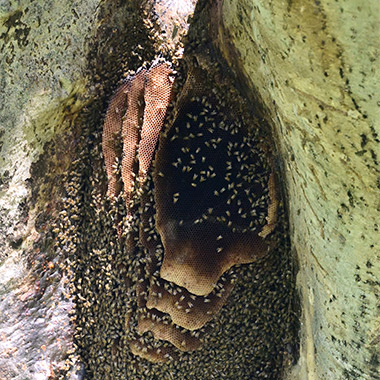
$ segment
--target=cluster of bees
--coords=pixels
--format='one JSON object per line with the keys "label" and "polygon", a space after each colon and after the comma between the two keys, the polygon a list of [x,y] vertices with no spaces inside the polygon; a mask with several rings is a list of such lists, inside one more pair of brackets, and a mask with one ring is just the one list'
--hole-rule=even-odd
{"label": "cluster of bees", "polygon": [[[75,354],[68,360],[81,362],[84,367],[83,379],[280,379],[284,368],[293,357],[295,316],[294,311],[294,276],[287,237],[287,229],[270,151],[245,101],[216,65],[207,68],[195,59],[179,61],[172,97],[152,160],[142,180],[139,174],[139,145],[135,146],[133,163],[127,174],[133,179],[130,194],[124,189],[109,196],[109,181],[112,176],[113,188],[123,189],[123,145],[129,140],[114,132],[115,142],[107,152],[101,144],[103,130],[95,131],[90,138],[93,143],[89,152],[82,154],[67,181],[67,194],[62,212],[63,221],[57,228],[57,249],[65,257],[72,284],[71,292],[75,304],[72,321],[75,332]],[[140,100],[137,109],[142,124],[145,104]],[[112,155],[112,173],[104,167]]]}

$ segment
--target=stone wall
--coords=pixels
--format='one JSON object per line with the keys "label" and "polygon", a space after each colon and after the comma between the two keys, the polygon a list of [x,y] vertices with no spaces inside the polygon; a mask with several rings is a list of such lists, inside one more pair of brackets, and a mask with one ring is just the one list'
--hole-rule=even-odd
{"label": "stone wall", "polygon": [[[379,379],[380,362],[379,280],[380,276],[379,217],[379,125],[380,113],[379,84],[379,6],[375,0],[360,3],[354,0],[329,2],[292,0],[272,2],[257,0],[226,0],[216,2],[221,20],[216,29],[220,48],[251,94],[267,110],[266,119],[272,125],[278,151],[278,160],[287,197],[293,250],[299,261],[298,286],[301,296],[301,356],[289,379],[310,380]],[[7,311],[0,314],[0,377],[12,379],[42,379],[59,374],[72,350],[72,332],[69,327],[70,300],[68,278],[63,270],[65,258],[54,256],[54,220],[59,220],[60,201],[64,193],[61,188],[69,166],[85,145],[80,136],[101,123],[107,100],[127,68],[135,69],[154,56],[154,49],[148,43],[139,54],[139,41],[146,41],[135,2],[63,1],[20,1],[4,1],[0,6],[0,60],[2,97],[0,109],[0,308]],[[80,378],[82,372],[72,368],[71,379]]]}
{"label": "stone wall", "polygon": [[292,244],[299,261],[298,287],[302,298],[301,358],[295,371],[289,378],[303,380],[342,379],[380,379],[380,342],[379,288],[380,268],[379,219],[380,204],[379,159],[380,76],[379,71],[379,4],[375,1],[295,1],[225,0],[221,9],[222,21],[219,43],[230,63],[248,82],[254,96],[260,99],[268,109],[283,167],[283,181],[287,191]]}

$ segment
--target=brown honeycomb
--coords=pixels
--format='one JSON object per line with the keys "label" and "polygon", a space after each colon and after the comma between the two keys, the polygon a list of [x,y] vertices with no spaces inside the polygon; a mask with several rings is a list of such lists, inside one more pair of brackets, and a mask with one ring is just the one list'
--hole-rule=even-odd
{"label": "brown honeycomb", "polygon": [[[121,165],[121,175],[124,186],[124,192],[127,205],[129,204],[130,196],[133,189],[134,177],[134,167],[137,145],[138,147],[139,133],[142,119],[143,101],[146,72],[143,68],[140,72],[130,79],[131,84],[127,96],[127,100],[126,111],[122,123],[122,132],[123,154]],[[104,151],[104,157],[109,153]]]}
{"label": "brown honeycomb", "polygon": [[[231,294],[236,279],[233,274],[235,265],[252,263],[268,254],[274,244],[270,237],[276,226],[278,209],[277,189],[268,154],[257,134],[246,128],[245,121],[237,109],[228,109],[223,99],[229,94],[216,91],[206,71],[196,65],[182,78],[174,91],[173,70],[167,62],[160,62],[131,76],[116,92],[107,111],[103,131],[103,151],[108,181],[108,196],[114,200],[123,191],[129,224],[125,224],[122,242],[137,262],[133,270],[135,308],[127,313],[125,328],[130,331],[129,347],[133,354],[153,362],[166,362],[178,356],[180,352],[191,352],[201,348],[202,337]],[[118,162],[122,164],[118,176]]]}
{"label": "brown honeycomb", "polygon": [[120,191],[121,187],[114,169],[121,152],[119,147],[120,141],[120,136],[122,125],[122,120],[124,113],[127,97],[127,93],[131,86],[131,81],[129,80],[118,88],[112,99],[109,107],[107,111],[103,127],[102,142],[103,153],[108,180],[108,189],[107,193],[110,198],[114,198]]}
{"label": "brown honeycomb", "polygon": [[164,313],[169,314],[174,324],[189,330],[196,330],[201,328],[215,316],[220,310],[227,300],[233,288],[233,284],[229,278],[230,281],[220,282],[216,292],[213,292],[206,297],[195,296],[184,289],[179,296],[173,294],[167,290],[164,286],[160,286],[152,282],[149,289],[149,294],[146,306],[149,309],[156,309]]}
{"label": "brown honeycomb", "polygon": [[[204,296],[212,292],[220,276],[233,266],[252,262],[266,255],[271,247],[271,241],[265,239],[273,230],[276,224],[278,199],[273,175],[265,160],[265,151],[259,148],[255,152],[253,136],[243,135],[242,128],[236,129],[236,115],[230,114],[222,109],[218,96],[210,92],[204,72],[199,67],[191,72],[180,95],[174,119],[161,139],[156,158],[155,184],[157,221],[156,226],[164,246],[164,256],[160,274],[163,279],[173,282],[194,294]],[[247,210],[255,210],[255,201],[258,205],[256,214],[251,212],[250,217],[260,216],[260,223],[247,223],[248,217],[241,218]],[[254,183],[255,176],[262,173],[261,183]],[[181,184],[175,179],[187,176],[187,181],[182,178]],[[198,162],[199,167],[196,173],[193,165]],[[249,167],[255,168],[256,172],[251,172]]]}
{"label": "brown honeycomb", "polygon": [[[145,179],[148,172],[170,100],[173,81],[171,67],[166,63],[156,63],[149,70],[143,69],[136,74],[128,77],[126,82],[119,87],[111,101],[106,114],[103,130],[103,152],[108,180],[108,197],[114,199],[119,195],[121,188],[120,179],[123,183],[125,200],[128,208],[131,194],[133,190],[136,177],[135,169],[136,155],[138,150],[138,180],[141,184]],[[117,172],[118,162],[121,162],[121,179]]]}
{"label": "brown honeycomb", "polygon": [[155,65],[151,68],[146,76],[144,99],[145,103],[143,123],[141,133],[141,138],[139,148],[139,173],[140,183],[144,181],[150,166],[159,136],[170,100],[172,87],[174,79],[172,76],[172,70],[168,64],[164,63],[163,64]]}

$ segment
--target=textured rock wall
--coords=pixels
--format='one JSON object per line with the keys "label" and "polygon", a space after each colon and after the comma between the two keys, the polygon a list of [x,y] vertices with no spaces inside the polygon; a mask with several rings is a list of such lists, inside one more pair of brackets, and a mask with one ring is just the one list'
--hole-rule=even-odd
{"label": "textured rock wall", "polygon": [[[68,287],[66,278],[59,269],[59,258],[53,256],[50,248],[52,239],[43,237],[46,227],[37,214],[38,209],[48,211],[52,206],[51,184],[58,181],[69,161],[66,152],[70,151],[70,139],[64,138],[62,134],[69,129],[75,114],[84,106],[86,56],[88,52],[88,40],[93,30],[98,1],[75,2],[47,1],[38,2],[22,1],[2,1],[0,5],[0,70],[1,74],[0,127],[0,328],[0,379],[46,379],[58,374],[64,368],[64,360],[72,348],[68,313],[72,303],[65,295]],[[55,153],[61,152],[58,163],[51,165],[45,157],[39,161],[48,141],[51,150],[48,156],[53,157]],[[45,180],[39,184],[46,194],[40,198],[31,192],[31,185],[45,175]],[[54,138],[61,135],[60,146],[54,146]],[[70,376],[73,380],[76,376],[73,371]],[[38,201],[38,208],[33,205]]]}
{"label": "textured rock wall", "polygon": [[302,299],[301,359],[290,379],[380,379],[380,325],[379,304],[380,292],[379,199],[380,107],[379,88],[380,84],[379,65],[379,3],[375,1],[295,1],[225,0],[221,9],[223,21],[219,36],[221,48],[233,67],[248,80],[255,97],[261,100],[270,111],[268,117],[272,124],[281,156],[292,231],[292,243],[299,260],[298,286]]}
{"label": "textured rock wall", "polygon": [[65,195],[64,185],[67,171],[80,152],[84,153],[89,142],[80,137],[87,134],[89,126],[99,124],[105,107],[104,92],[112,92],[112,88],[122,76],[126,66],[139,67],[142,59],[129,53],[140,42],[130,43],[126,31],[134,28],[134,38],[142,40],[135,2],[63,1],[1,1],[0,8],[0,75],[2,95],[0,102],[0,368],[0,379],[55,379],[70,369],[65,378],[76,379],[83,377],[81,367],[70,367],[73,362],[73,332],[70,326],[70,312],[72,305],[69,274],[65,269],[68,265],[70,250],[59,253],[55,247],[57,225],[65,219],[59,212]]}
{"label": "textured rock wall", "polygon": [[[379,82],[378,65],[379,7],[375,0],[359,4],[355,1],[316,2],[308,1],[267,2],[256,0],[225,0],[220,8],[219,44],[231,64],[250,87],[254,98],[263,103],[269,111],[265,116],[274,127],[287,192],[294,250],[299,259],[298,285],[302,298],[302,338],[301,357],[290,379],[379,379],[380,318],[378,313],[380,268],[378,234],[379,208]],[[54,228],[50,220],[60,218],[55,212],[62,194],[59,188],[69,164],[86,143],[79,143],[83,125],[77,120],[81,110],[88,105],[87,124],[100,125],[105,104],[118,80],[127,68],[137,69],[142,62],[136,42],[128,40],[128,35],[146,42],[139,29],[140,20],[131,8],[134,2],[62,1],[22,1],[4,1],[0,5],[0,61],[2,98],[0,104],[0,307],[3,311],[0,316],[0,377],[8,379],[42,379],[56,376],[62,369],[72,346],[68,312],[72,308],[67,280],[61,269],[63,258],[54,256],[53,244]],[[150,59],[155,52],[144,45],[144,59]],[[71,378],[81,378],[81,372],[71,371]]]}
{"label": "textured rock wall", "polygon": [[[1,211],[2,227],[1,243],[6,246],[9,235],[17,228],[12,224],[17,223],[19,214],[18,206],[27,195],[25,180],[30,177],[30,165],[37,160],[43,149],[45,143],[71,120],[63,120],[67,114],[76,112],[82,105],[77,93],[83,92],[84,84],[83,80],[88,50],[86,43],[88,36],[84,31],[91,30],[94,20],[97,0],[75,5],[71,2],[62,2],[50,1],[38,3],[26,1],[4,1],[0,6],[1,79],[2,97],[0,104],[0,125],[1,147],[0,157]],[[0,258],[7,251],[3,248]]]}

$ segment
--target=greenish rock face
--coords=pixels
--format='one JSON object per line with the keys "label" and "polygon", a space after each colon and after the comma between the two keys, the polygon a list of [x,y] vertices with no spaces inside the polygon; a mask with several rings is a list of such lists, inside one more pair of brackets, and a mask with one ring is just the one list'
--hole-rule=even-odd
{"label": "greenish rock face", "polygon": [[[70,127],[73,115],[84,106],[85,73],[88,51],[88,40],[95,26],[97,0],[78,3],[62,1],[2,1],[0,5],[0,85],[1,89],[0,112],[0,307],[1,311],[0,322],[0,377],[12,380],[46,378],[58,373],[64,363],[64,357],[71,349],[68,311],[71,307],[71,301],[65,297],[66,281],[60,272],[57,261],[51,254],[51,239],[44,240],[36,230],[36,217],[33,203],[37,202],[37,208],[49,209],[49,196],[39,199],[31,190],[30,184],[35,184],[36,178],[48,174],[56,182],[62,171],[51,172],[46,160],[37,168],[31,171],[32,164],[37,162],[44,150],[45,144]],[[40,239],[38,257],[30,254],[35,242]],[[60,167],[64,167],[67,160],[56,157]],[[68,150],[68,145],[62,151]]]}
{"label": "greenish rock face", "polygon": [[[298,285],[303,297],[302,304],[303,317],[301,359],[291,379],[379,379],[379,328],[380,320],[378,311],[380,267],[379,252],[379,134],[380,99],[378,90],[380,82],[378,58],[379,54],[379,2],[338,1],[331,3],[303,1],[271,2],[226,0],[223,4],[223,33],[220,42],[225,54],[250,83],[252,89],[269,109],[284,166],[284,181],[287,189],[293,245],[300,262]],[[226,35],[233,48],[227,48]]]}
{"label": "greenish rock face", "polygon": [[0,103],[0,208],[1,224],[3,228],[1,241],[2,245],[8,246],[6,236],[16,227],[11,224],[16,223],[20,213],[16,210],[18,206],[29,194],[24,182],[30,177],[30,165],[36,161],[43,150],[44,144],[60,131],[68,128],[70,121],[66,115],[74,114],[84,105],[80,99],[85,87],[84,73],[89,49],[87,44],[96,16],[97,1],[90,1],[74,7],[71,3],[54,1],[43,2],[15,1],[5,1],[0,7],[0,45],[2,101]]}
{"label": "greenish rock face", "polygon": [[[233,67],[242,74],[253,91],[267,108],[282,159],[284,185],[287,189],[293,246],[300,263],[298,285],[302,295],[302,335],[301,358],[289,378],[302,380],[378,378],[379,368],[379,241],[378,236],[379,204],[379,75],[378,70],[379,10],[375,0],[358,5],[356,1],[337,1],[328,5],[309,1],[268,2],[248,0],[225,0],[221,6],[220,46]],[[88,172],[95,157],[102,166],[99,145],[87,155],[87,145],[100,144],[101,116],[114,86],[127,69],[135,69],[155,55],[151,45],[140,45],[147,37],[135,12],[135,3],[87,1],[76,2],[50,1],[5,1],[0,4],[0,60],[2,99],[0,103],[0,309],[5,310],[0,319],[0,372],[0,379],[46,378],[63,370],[65,355],[72,352],[72,334],[68,312],[73,306],[68,291],[68,277],[63,274],[57,248],[53,245],[59,230],[63,249],[75,241],[77,232],[68,230],[78,222],[58,213],[60,199],[68,194],[64,202],[75,201],[81,188],[73,185],[92,179]],[[285,253],[277,252],[276,268],[252,265],[243,274],[229,305],[219,316],[219,324],[208,337],[210,350],[207,358],[200,352],[182,364],[181,370],[191,377],[193,371],[202,377],[206,373],[216,377],[226,368],[226,360],[237,347],[245,346],[240,359],[230,363],[225,375],[236,374],[234,366],[252,355],[251,342],[262,362],[256,361],[250,370],[260,370],[269,353],[281,351],[282,337],[278,334],[268,351],[267,336],[274,330],[265,322],[273,316],[272,306],[280,315],[288,295],[280,283],[292,280],[281,268],[290,265]],[[102,215],[100,224],[91,223],[92,213],[85,215],[93,232],[103,242],[89,241],[97,255],[87,258],[91,251],[84,249],[77,264],[84,267],[93,260],[95,270],[101,260],[111,260],[108,243],[114,239],[103,226],[110,228],[112,221],[108,214]],[[105,350],[112,350],[107,328],[117,321],[123,329],[118,309],[112,309],[108,317],[99,320],[91,337],[100,347],[105,339]],[[64,173],[74,157],[78,159],[77,148],[85,152],[69,175],[66,188],[60,192],[51,184],[63,182]],[[144,364],[142,368],[166,379],[181,371]],[[127,296],[116,271],[112,279],[120,287],[113,295],[115,301]],[[101,373],[109,371],[108,357],[90,363]],[[111,277],[105,272],[91,279],[95,288]],[[230,333],[231,344],[220,352],[220,337]],[[98,298],[106,312],[110,294],[103,290]],[[258,322],[261,327],[247,334],[239,326]],[[86,104],[90,109],[84,123],[78,122],[77,117]],[[115,361],[122,369],[126,358],[119,355]],[[99,357],[95,344],[88,357]],[[278,301],[273,303],[261,295],[268,293]],[[78,379],[82,374],[73,372],[67,378]],[[52,215],[59,222],[51,225]],[[69,205],[74,216],[79,212]],[[121,250],[117,259],[124,260]],[[93,136],[88,141],[89,128]]]}

